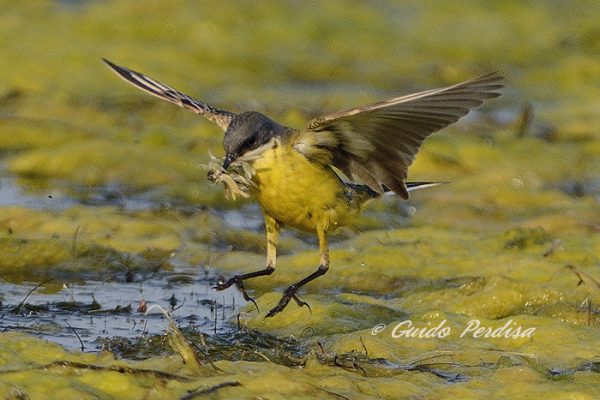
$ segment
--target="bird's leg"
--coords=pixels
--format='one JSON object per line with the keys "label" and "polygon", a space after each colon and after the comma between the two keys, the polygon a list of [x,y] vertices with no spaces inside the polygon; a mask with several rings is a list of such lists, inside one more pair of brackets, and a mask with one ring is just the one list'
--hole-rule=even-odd
{"label": "bird's leg", "polygon": [[317,270],[307,277],[288,287],[276,307],[269,311],[265,318],[273,317],[284,309],[288,304],[291,299],[294,299],[299,307],[306,306],[310,309],[310,307],[307,302],[302,301],[297,297],[296,293],[299,288],[319,277],[323,275],[328,271],[330,262],[327,235],[323,229],[318,229],[317,233],[319,238],[319,244],[321,255],[320,264]]}
{"label": "bird's leg", "polygon": [[226,289],[235,284],[242,293],[245,300],[253,303],[258,311],[258,306],[254,299],[248,295],[244,287],[243,282],[244,280],[260,276],[266,276],[271,274],[275,271],[276,257],[276,248],[281,224],[267,213],[264,213],[265,219],[267,235],[267,256],[266,267],[265,269],[253,272],[234,276],[226,281],[221,275],[218,280],[215,289],[220,291]]}

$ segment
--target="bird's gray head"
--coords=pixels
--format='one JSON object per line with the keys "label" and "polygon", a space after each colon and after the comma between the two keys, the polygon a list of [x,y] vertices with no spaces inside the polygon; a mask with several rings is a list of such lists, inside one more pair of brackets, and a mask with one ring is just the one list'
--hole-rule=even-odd
{"label": "bird's gray head", "polygon": [[234,160],[250,151],[254,150],[267,143],[275,136],[279,135],[287,129],[259,112],[250,111],[235,116],[229,125],[225,133],[223,145],[226,152],[226,158],[222,168],[226,169]]}

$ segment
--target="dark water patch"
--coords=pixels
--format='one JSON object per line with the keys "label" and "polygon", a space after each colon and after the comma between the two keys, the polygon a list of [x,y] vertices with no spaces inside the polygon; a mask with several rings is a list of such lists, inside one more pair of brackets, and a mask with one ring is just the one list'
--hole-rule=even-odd
{"label": "dark water patch", "polygon": [[553,184],[547,185],[552,189],[557,189],[571,196],[576,198],[580,198],[588,196],[592,196],[600,202],[600,180],[568,180],[566,181],[560,182]]}

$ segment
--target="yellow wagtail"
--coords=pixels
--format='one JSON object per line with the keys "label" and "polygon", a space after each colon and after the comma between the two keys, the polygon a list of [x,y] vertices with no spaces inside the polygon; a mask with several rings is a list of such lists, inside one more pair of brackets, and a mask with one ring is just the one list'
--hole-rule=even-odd
{"label": "yellow wagtail", "polygon": [[[283,225],[318,234],[321,255],[319,267],[314,273],[287,288],[278,304],[264,318],[271,317],[283,310],[292,298],[299,306],[308,305],[296,296],[299,288],[326,273],[330,265],[327,234],[338,227],[351,224],[369,202],[390,191],[407,200],[409,190],[435,185],[422,182],[406,182],[408,170],[424,140],[431,134],[455,122],[488,99],[500,96],[497,90],[504,86],[498,82],[504,77],[495,72],[452,86],[407,95],[314,119],[301,131],[281,125],[259,112],[250,111],[237,114],[215,108],[137,72],[104,61],[117,75],[146,92],[196,112],[219,126],[225,133],[223,142],[226,155],[222,166],[223,171],[241,161],[249,163],[254,172],[248,189],[259,204],[265,216],[267,239],[267,260],[265,269],[232,277],[226,281],[220,277],[216,289],[223,290],[235,284],[242,292],[247,301],[255,301],[244,291],[243,280],[272,274],[275,269],[278,234]],[[342,180],[335,169],[341,171],[350,182]]]}

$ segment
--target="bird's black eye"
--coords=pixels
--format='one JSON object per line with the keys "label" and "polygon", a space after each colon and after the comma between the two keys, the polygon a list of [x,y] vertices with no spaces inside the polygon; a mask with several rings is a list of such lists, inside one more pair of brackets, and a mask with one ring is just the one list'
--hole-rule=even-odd
{"label": "bird's black eye", "polygon": [[256,149],[259,145],[259,138],[257,134],[253,134],[247,138],[243,141],[240,147],[242,153],[247,151]]}

